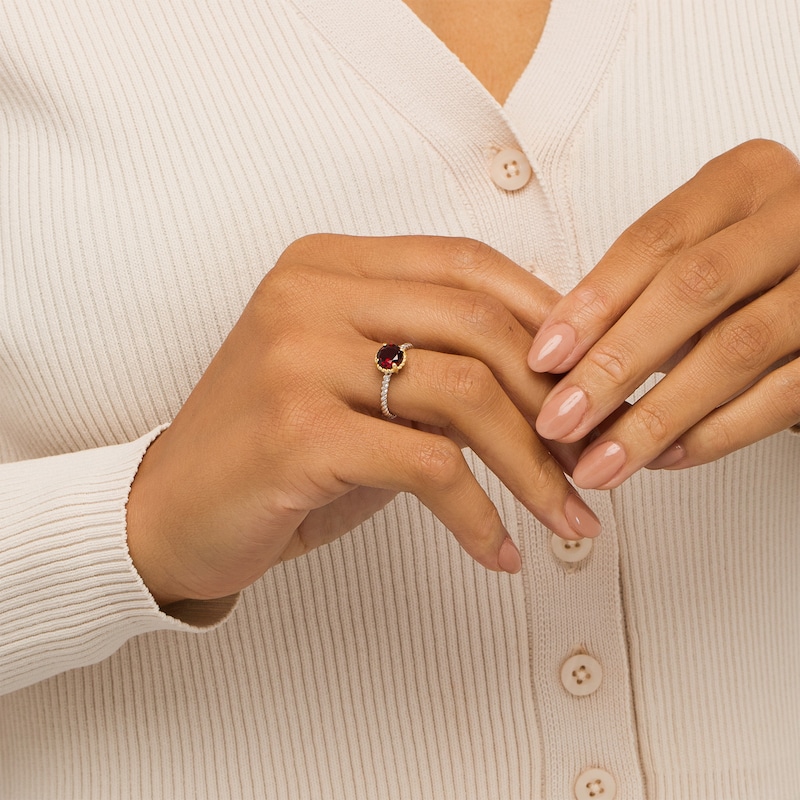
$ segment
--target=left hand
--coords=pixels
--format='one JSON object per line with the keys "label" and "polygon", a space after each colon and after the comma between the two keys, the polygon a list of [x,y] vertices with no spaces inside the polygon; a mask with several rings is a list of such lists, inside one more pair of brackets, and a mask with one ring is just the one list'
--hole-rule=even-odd
{"label": "left hand", "polygon": [[[643,466],[678,469],[706,463],[800,422],[800,162],[788,149],[774,142],[754,139],[708,162],[697,175],[648,211],[620,236],[593,271],[556,305],[536,335],[528,361],[534,371],[567,373],[548,395],[535,424],[542,438],[574,443],[601,425],[601,434],[583,453],[572,475],[576,484],[584,488],[614,488]],[[660,370],[669,373],[631,407],[623,402],[648,376]]]}

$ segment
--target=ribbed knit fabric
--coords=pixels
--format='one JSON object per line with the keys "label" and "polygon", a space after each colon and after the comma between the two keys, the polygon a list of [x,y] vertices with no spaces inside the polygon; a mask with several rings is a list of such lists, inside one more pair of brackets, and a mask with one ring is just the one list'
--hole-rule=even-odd
{"label": "ribbed knit fabric", "polygon": [[[127,557],[124,518],[128,490],[145,449],[178,410],[265,273],[294,238],[320,230],[367,235],[421,233],[481,238],[565,291],[589,270],[622,229],[716,154],[746,139],[765,135],[800,151],[800,7],[795,0],[592,0],[554,0],[541,44],[503,109],[400,0],[234,0],[200,3],[189,0],[10,0],[0,5],[0,799],[81,800],[243,798],[571,800],[579,774],[598,766],[615,777],[617,800],[799,800],[800,686],[795,678],[800,654],[800,439],[785,432],[700,469],[637,475],[616,491],[586,493],[605,526],[588,559],[571,566],[553,556],[549,535],[472,455],[470,461],[520,546],[525,566],[520,576],[490,574],[474,564],[417,500],[405,495],[340,541],[272,570],[234,601],[188,605],[172,617],[159,611]],[[535,178],[519,192],[502,191],[489,179],[489,160],[505,146],[525,151]],[[560,665],[573,653],[588,653],[602,665],[603,682],[592,695],[576,698],[560,684]]]}

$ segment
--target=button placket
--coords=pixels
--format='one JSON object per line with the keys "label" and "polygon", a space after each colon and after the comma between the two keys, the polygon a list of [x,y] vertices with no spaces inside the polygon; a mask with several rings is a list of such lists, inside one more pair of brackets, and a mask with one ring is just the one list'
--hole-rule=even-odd
{"label": "button placket", "polygon": [[[572,30],[578,20],[592,20],[578,27],[584,33],[583,48],[592,58],[587,69],[584,58],[572,60],[569,66],[582,65],[569,88],[570,102],[565,104],[551,77],[564,71],[563,53],[554,58],[545,47],[538,51],[536,61],[550,66],[543,78],[537,64],[518,85],[509,105],[500,108],[465,69],[457,69],[452,54],[433,37],[419,37],[419,21],[400,4],[391,8],[359,0],[349,5],[357,14],[359,25],[343,25],[340,6],[313,0],[291,0],[332,46],[357,68],[367,62],[371,69],[362,75],[390,105],[407,119],[442,157],[442,179],[453,180],[463,202],[465,222],[452,233],[480,238],[518,263],[529,258],[547,273],[548,282],[562,294],[571,289],[580,277],[576,248],[564,226],[572,166],[560,153],[561,139],[554,139],[553,132],[572,132],[576,120],[572,115],[590,78],[592,90],[605,71],[604,60],[614,43],[609,35],[596,34],[621,28],[623,17],[611,13],[603,0],[576,17],[570,3],[555,4],[548,21]],[[538,727],[545,797],[566,798],[586,763],[580,753],[594,753],[589,762],[602,763],[607,732],[615,731],[615,764],[637,763],[636,738],[629,701],[630,693],[620,592],[619,553],[610,502],[604,494],[595,501],[606,508],[604,539],[577,568],[540,549],[528,562],[522,576],[530,647],[528,652],[533,700],[543,708]],[[594,641],[597,629],[602,633],[604,671],[603,702],[580,702],[553,683],[560,664],[577,642]],[[548,545],[543,527],[520,507],[520,546],[528,552]],[[644,796],[635,777],[621,768],[617,778],[626,796]],[[499,158],[503,149],[525,150],[532,177],[522,182],[525,169],[519,160]],[[388,11],[395,37],[374,37],[374,30],[385,29]],[[448,74],[449,81],[430,81],[431,74]],[[498,158],[498,182],[491,176],[491,165]],[[547,100],[548,114],[538,113],[542,98]]]}
{"label": "button placket", "polygon": [[[597,659],[585,652],[579,652],[570,656],[562,663],[559,676],[562,686],[574,698],[584,697],[592,695],[600,688],[603,678],[603,667]],[[606,770],[596,767],[591,767],[580,773],[573,786],[574,800],[614,800],[617,793],[617,785],[614,776]],[[566,540],[554,534],[550,538],[550,549],[552,554],[568,572],[575,572],[591,552],[594,544],[593,539]]]}

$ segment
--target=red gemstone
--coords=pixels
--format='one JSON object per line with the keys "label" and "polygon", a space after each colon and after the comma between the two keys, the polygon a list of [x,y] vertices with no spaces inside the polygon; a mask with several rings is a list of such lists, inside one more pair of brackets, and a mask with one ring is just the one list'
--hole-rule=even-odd
{"label": "red gemstone", "polygon": [[383,370],[395,370],[400,368],[405,358],[405,354],[401,347],[395,344],[386,344],[380,348],[377,354],[376,359],[378,366]]}

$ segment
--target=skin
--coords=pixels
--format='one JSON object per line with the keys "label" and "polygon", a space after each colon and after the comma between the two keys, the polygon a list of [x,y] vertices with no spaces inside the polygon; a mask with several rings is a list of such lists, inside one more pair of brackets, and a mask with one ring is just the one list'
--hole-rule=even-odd
{"label": "skin", "polygon": [[[565,479],[581,447],[544,443],[533,433],[534,418],[553,378],[532,375],[525,368],[525,357],[536,329],[559,295],[487,246],[472,241],[420,238],[355,240],[347,237],[311,236],[290,246],[260,286],[235,327],[173,423],[148,449],[133,483],[127,509],[129,549],[136,568],[162,607],[187,598],[224,597],[249,585],[275,564],[301,555],[344,534],[379,510],[400,490],[415,493],[453,533],[469,554],[488,569],[518,572],[521,560],[495,509],[468,470],[459,448],[469,444],[537,517],[565,539],[598,535],[600,524]],[[408,5],[466,65],[498,102],[503,103],[533,54],[545,24],[550,0],[503,0],[492,5],[471,0],[408,0]],[[379,373],[365,368],[386,336],[415,342],[406,371],[391,380],[391,408],[401,419],[391,423],[378,417]],[[333,364],[308,368],[309,354],[331,354]]]}
{"label": "skin", "polygon": [[[614,488],[642,467],[680,469],[710,462],[798,423],[800,416],[800,163],[795,155],[777,142],[755,140],[741,145],[707,163],[691,180],[661,201],[623,233],[589,275],[557,303],[533,341],[528,364],[537,372],[566,373],[548,396],[537,420],[539,434],[564,442],[576,442],[601,424],[602,434],[584,451],[572,477],[583,488]],[[623,402],[649,375],[664,368],[669,374],[630,408]]]}
{"label": "skin", "polygon": [[[238,321],[168,429],[148,449],[133,483],[128,504],[128,544],[135,567],[161,606],[187,599],[208,599],[235,594],[274,566],[336,539],[381,509],[398,492],[412,492],[437,516],[476,561],[491,570],[519,571],[521,560],[495,508],[470,471],[459,447],[469,445],[538,519],[565,539],[598,533],[599,523],[574,492],[559,464],[533,430],[533,420],[554,379],[528,371],[525,361],[536,329],[559,296],[555,291],[487,245],[472,240],[421,236],[372,238],[317,234],[291,244],[259,286]],[[387,336],[396,342],[411,341],[407,366],[390,380],[389,406],[400,420],[384,420],[379,409],[381,377],[373,362]],[[560,447],[561,462],[570,462],[569,448]]]}
{"label": "skin", "polygon": [[406,3],[467,67],[500,104],[504,104],[511,90],[530,60],[543,32],[551,0],[450,0],[405,0]]}
{"label": "skin", "polygon": [[[134,563],[159,604],[226,596],[246,587],[278,562],[299,556],[342,535],[383,507],[399,490],[414,493],[450,529],[470,556],[491,570],[518,571],[519,555],[490,501],[472,476],[458,448],[469,444],[531,512],[565,539],[598,534],[600,525],[565,480],[592,431],[603,430],[574,469],[578,486],[610,488],[644,465],[680,468],[713,460],[800,420],[800,371],[794,358],[799,345],[800,173],[796,157],[775,143],[754,141],[723,155],[630,227],[587,278],[563,299],[499,253],[473,240],[426,237],[364,238],[312,235],[290,245],[262,283],[171,426],[150,447],[134,480],[128,505],[128,543]],[[538,43],[549,3],[508,3],[507,14],[539,14],[512,43],[491,55],[484,4],[458,4],[472,12],[459,15],[445,2],[409,3],[502,103]],[[378,413],[380,374],[368,366],[385,338],[414,341],[406,369],[391,380],[390,407],[401,418],[390,423]],[[664,363],[674,369],[656,388],[629,410],[623,398]],[[574,421],[558,414],[566,390]],[[546,372],[566,373],[558,385]]]}

